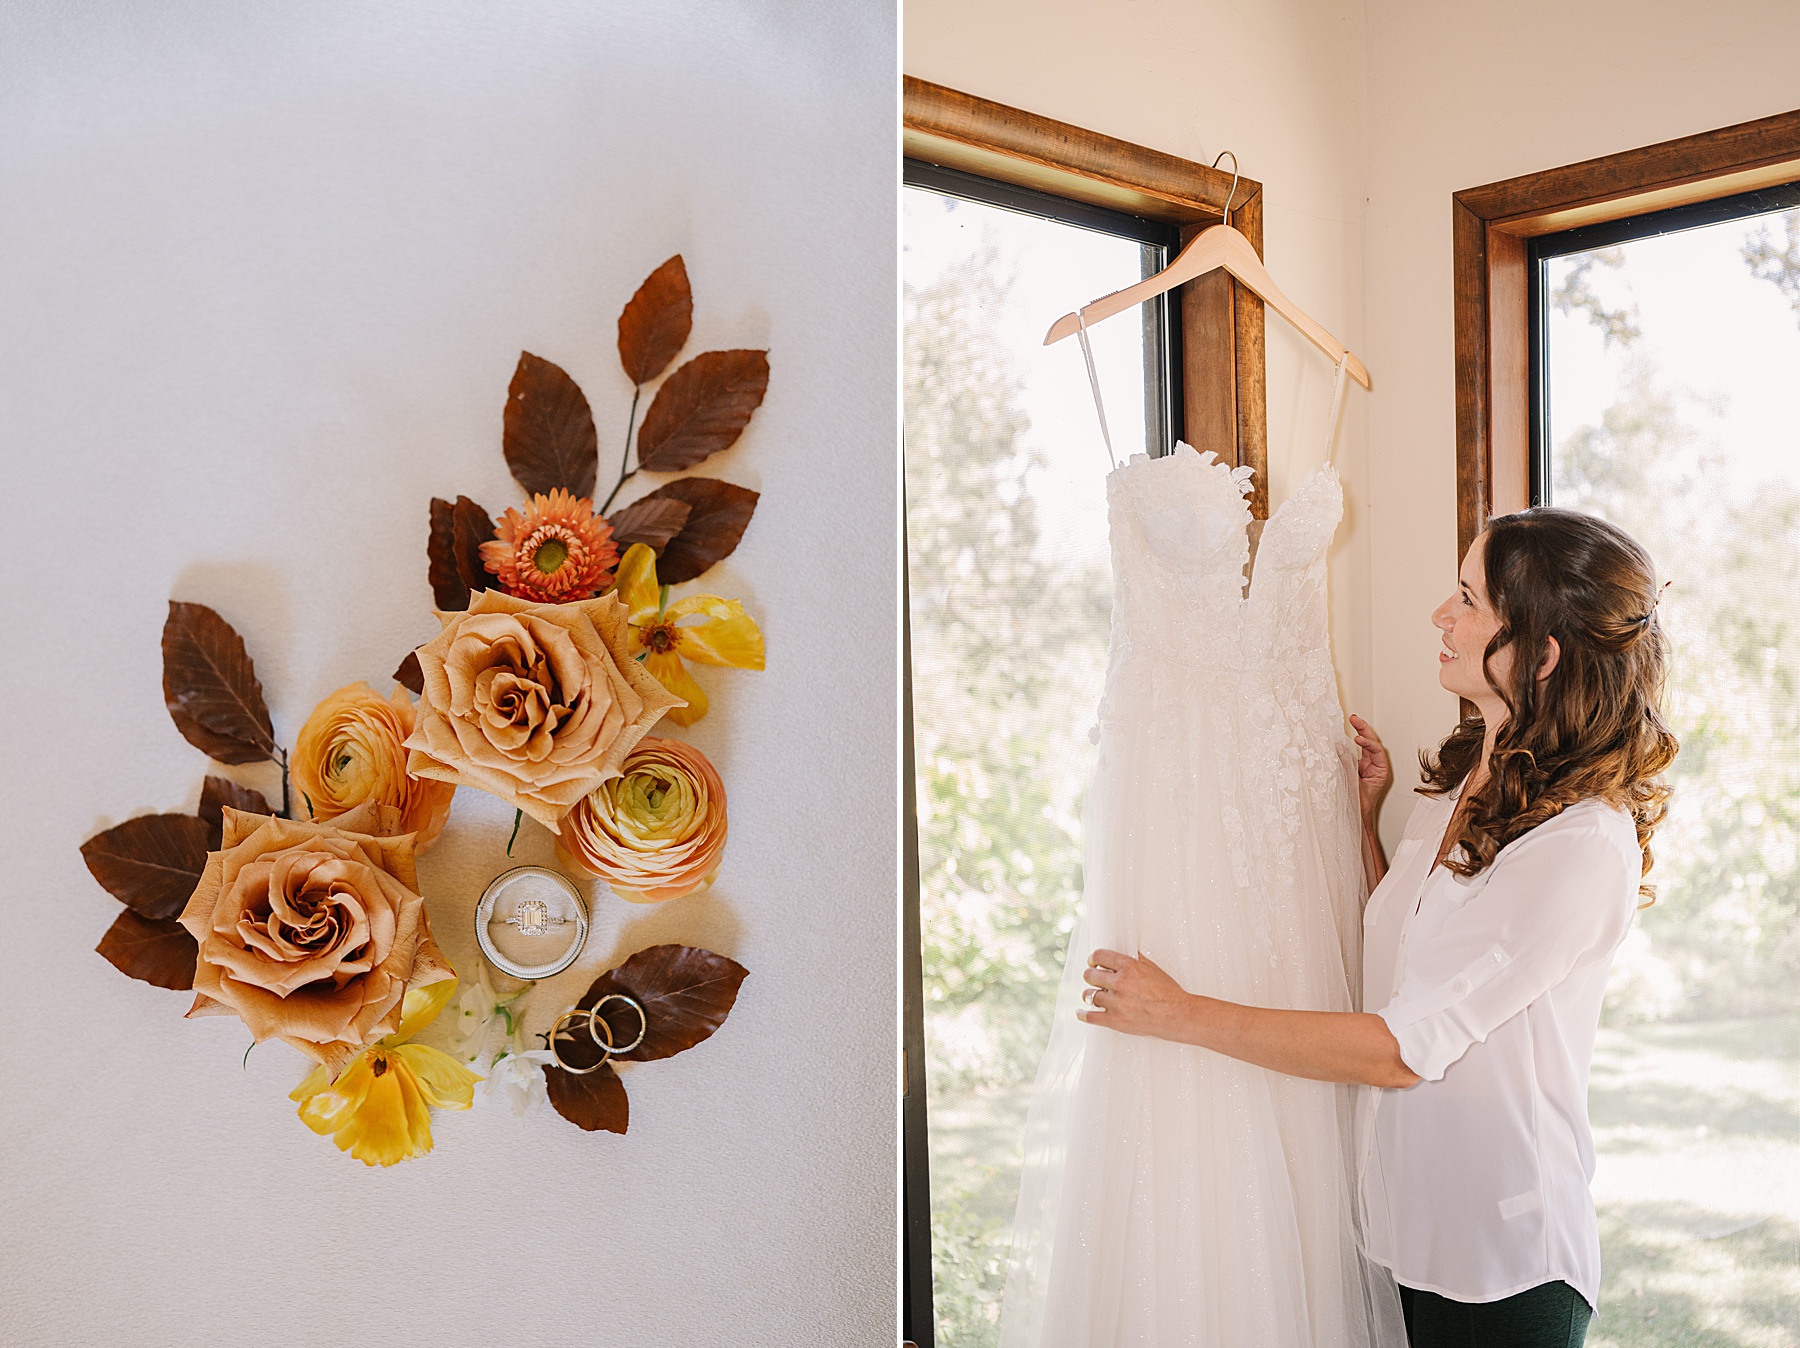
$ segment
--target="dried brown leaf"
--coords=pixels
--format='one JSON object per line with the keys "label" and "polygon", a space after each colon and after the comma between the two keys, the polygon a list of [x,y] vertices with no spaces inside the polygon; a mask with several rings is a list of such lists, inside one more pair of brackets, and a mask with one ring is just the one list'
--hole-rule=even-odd
{"label": "dried brown leaf", "polygon": [[[598,1070],[581,1074],[571,1073],[552,1064],[543,1067],[549,1101],[559,1114],[585,1131],[610,1131],[622,1134],[627,1133],[629,1117],[628,1101],[624,1085],[610,1065],[603,1065]],[[565,1051],[565,1057],[577,1066],[586,1066]]]}
{"label": "dried brown leaf", "polygon": [[647,544],[660,555],[669,540],[681,531],[691,512],[691,507],[685,502],[668,497],[648,497],[615,512],[609,520],[615,542],[621,551],[635,543]]}
{"label": "dried brown leaf", "polygon": [[264,796],[260,792],[218,776],[208,775],[204,781],[198,812],[199,817],[207,827],[207,850],[219,850],[222,840],[222,809],[228,807],[252,814],[271,815],[275,813]]}
{"label": "dried brown leaf", "polygon": [[573,379],[562,368],[529,352],[522,352],[511,383],[504,414],[503,450],[509,469],[528,493],[546,494],[560,487],[579,497],[593,497],[597,471],[597,438],[589,403]]}
{"label": "dried brown leaf", "polygon": [[769,375],[766,350],[725,350],[702,353],[676,370],[659,388],[637,437],[639,467],[651,472],[673,472],[687,469],[734,443],[765,396]]}
{"label": "dried brown leaf", "polygon": [[428,541],[428,578],[432,588],[436,608],[446,612],[465,611],[469,604],[470,596],[456,563],[453,502],[435,497],[430,500],[430,529]]}
{"label": "dried brown leaf", "polygon": [[495,576],[487,569],[480,552],[481,544],[494,539],[496,532],[494,521],[486,510],[467,496],[458,495],[452,511],[454,556],[460,582],[470,593],[494,588]]}
{"label": "dried brown leaf", "polygon": [[[624,1061],[649,1061],[673,1056],[709,1038],[727,1018],[748,970],[734,961],[705,949],[669,944],[647,948],[596,979],[576,1006],[588,1010],[608,993],[621,993],[635,998],[645,1008],[647,1023],[643,1043],[618,1058]],[[638,1036],[639,1024],[635,1012],[620,1003],[611,1003],[600,1012],[618,1043],[625,1043]]]}
{"label": "dried brown leaf", "polygon": [[424,688],[422,669],[415,651],[408,653],[392,676],[395,681],[415,695],[422,695]]}
{"label": "dried brown leaf", "polygon": [[85,841],[80,851],[94,878],[116,898],[147,919],[170,919],[180,913],[194,889],[205,866],[209,840],[207,823],[197,816],[184,814],[153,814],[130,819]]}
{"label": "dried brown leaf", "polygon": [[683,527],[661,551],[657,568],[659,582],[672,585],[696,578],[736,549],[760,499],[758,492],[717,479],[696,477],[674,480],[643,498],[638,504],[658,500],[679,500],[691,509]]}
{"label": "dried brown leaf", "polygon": [[269,713],[251,660],[239,634],[215,610],[203,605],[172,601],[162,637],[164,699],[179,730],[189,742],[219,762],[235,765],[271,760],[276,750]]}
{"label": "dried brown leaf", "polygon": [[628,302],[618,320],[618,347],[624,370],[634,385],[642,385],[657,377],[668,367],[689,337],[692,323],[692,292],[683,259],[678,253],[653,271]]}
{"label": "dried brown leaf", "polygon": [[96,947],[97,952],[128,976],[160,987],[183,991],[192,989],[197,962],[197,944],[187,930],[171,919],[145,919],[128,908],[120,914]]}
{"label": "dried brown leaf", "polygon": [[479,552],[480,544],[495,538],[495,526],[487,511],[467,496],[459,496],[454,503],[433,497],[430,504],[431,525],[428,546],[429,577],[437,608],[447,612],[467,610],[472,592],[492,588],[494,578],[487,570]]}

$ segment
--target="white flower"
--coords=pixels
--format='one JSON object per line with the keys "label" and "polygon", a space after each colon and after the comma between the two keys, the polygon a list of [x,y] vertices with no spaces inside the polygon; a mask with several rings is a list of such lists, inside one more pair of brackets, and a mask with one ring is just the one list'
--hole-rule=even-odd
{"label": "white flower", "polygon": [[458,995],[449,1051],[460,1060],[480,1071],[499,1055],[512,1049],[522,1023],[522,1003],[531,990],[530,984],[517,992],[502,994],[494,989],[483,965],[475,982],[465,984]]}
{"label": "white flower", "polygon": [[476,1103],[480,1105],[508,1104],[516,1116],[523,1116],[547,1100],[547,1087],[543,1067],[553,1061],[553,1055],[546,1049],[503,1052],[489,1065],[485,1079],[476,1087]]}
{"label": "white flower", "polygon": [[473,983],[465,984],[457,1000],[451,1053],[485,1077],[475,1088],[475,1106],[508,1105],[517,1116],[525,1114],[547,1099],[543,1067],[554,1060],[548,1050],[527,1048],[522,1005],[533,985],[505,995],[494,990],[484,965]]}

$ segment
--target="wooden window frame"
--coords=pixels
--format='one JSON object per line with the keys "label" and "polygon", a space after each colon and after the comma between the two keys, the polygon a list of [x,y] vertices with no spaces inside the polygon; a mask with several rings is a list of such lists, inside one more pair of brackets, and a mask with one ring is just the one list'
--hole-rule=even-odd
{"label": "wooden window frame", "polygon": [[[1230,192],[1230,220],[1263,255],[1263,196],[1260,182],[1233,174],[908,76],[903,80],[904,157],[1072,200],[1178,226],[1183,247],[1204,228],[1221,222]],[[1224,272],[1214,272],[1179,288],[1183,438],[1234,465],[1254,467],[1251,502],[1254,518],[1267,519],[1267,434],[1264,311],[1263,301]]]}
{"label": "wooden window frame", "polygon": [[1458,561],[1489,518],[1532,505],[1533,419],[1531,403],[1531,334],[1533,323],[1529,240],[1544,235],[1800,181],[1800,110],[1456,192],[1452,197]]}

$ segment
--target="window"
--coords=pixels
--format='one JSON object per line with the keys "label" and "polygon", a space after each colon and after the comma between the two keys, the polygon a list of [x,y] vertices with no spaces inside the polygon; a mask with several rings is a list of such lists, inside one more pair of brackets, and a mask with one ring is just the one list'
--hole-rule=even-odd
{"label": "window", "polygon": [[1654,841],[1658,902],[1643,913],[1614,965],[1590,1089],[1606,1282],[1601,1327],[1623,1341],[1673,1345],[1731,1328],[1744,1335],[1800,1329],[1800,747],[1800,632],[1792,604],[1800,585],[1800,461],[1792,403],[1800,354],[1800,190],[1785,188],[1533,240],[1539,320],[1535,500],[1594,512],[1623,526],[1646,546],[1671,584],[1661,605],[1676,652],[1670,718],[1680,741],[1670,815]]}
{"label": "window", "polygon": [[[905,196],[907,557],[934,1302],[940,1346],[992,1342],[1016,1196],[1026,1104],[1044,1044],[1080,889],[1081,805],[1093,748],[1088,739],[1106,663],[1110,599],[1105,487],[1108,460],[1078,347],[1041,347],[1043,330],[1066,310],[1161,270],[1169,244],[1143,241],[1147,223],[1085,209],[1074,220],[964,178],[909,171]],[[1091,336],[1116,454],[1167,452],[1172,381],[1160,314],[1148,305],[1142,325],[1115,319]],[[974,193],[1011,199],[1007,207],[974,198]]]}
{"label": "window", "polygon": [[[1109,463],[1078,344],[1042,347],[1043,333],[1062,313],[1160,270],[1193,231],[1219,219],[1231,176],[909,79],[904,221],[907,664],[907,885],[906,1336],[942,1348],[994,1344],[1018,1181],[1025,1114],[1080,893],[1081,808],[1107,651],[1111,591],[1104,482]],[[1261,306],[1221,275],[1095,328],[1090,336],[1115,455],[1167,452],[1187,426],[1262,468]],[[1240,181],[1232,221],[1260,243],[1260,185]]]}
{"label": "window", "polygon": [[1669,713],[1680,741],[1670,815],[1655,839],[1657,902],[1643,912],[1614,964],[1589,1088],[1604,1275],[1596,1344],[1791,1343],[1800,1329],[1800,633],[1792,598],[1800,591],[1800,454],[1792,402],[1800,354],[1800,115],[1789,115],[1457,194],[1458,444],[1462,545],[1489,515],[1535,502],[1591,511],[1623,526],[1646,546],[1671,584],[1660,603],[1675,654]]}

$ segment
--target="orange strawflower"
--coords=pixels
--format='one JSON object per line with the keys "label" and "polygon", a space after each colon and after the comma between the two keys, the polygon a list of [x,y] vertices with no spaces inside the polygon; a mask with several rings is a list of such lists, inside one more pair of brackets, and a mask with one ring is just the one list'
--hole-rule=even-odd
{"label": "orange strawflower", "polygon": [[522,513],[510,507],[496,523],[496,538],[479,548],[486,569],[497,577],[507,594],[534,602],[554,604],[588,599],[608,586],[620,557],[608,522],[594,513],[590,498],[577,498],[561,488],[547,495],[535,494]]}

